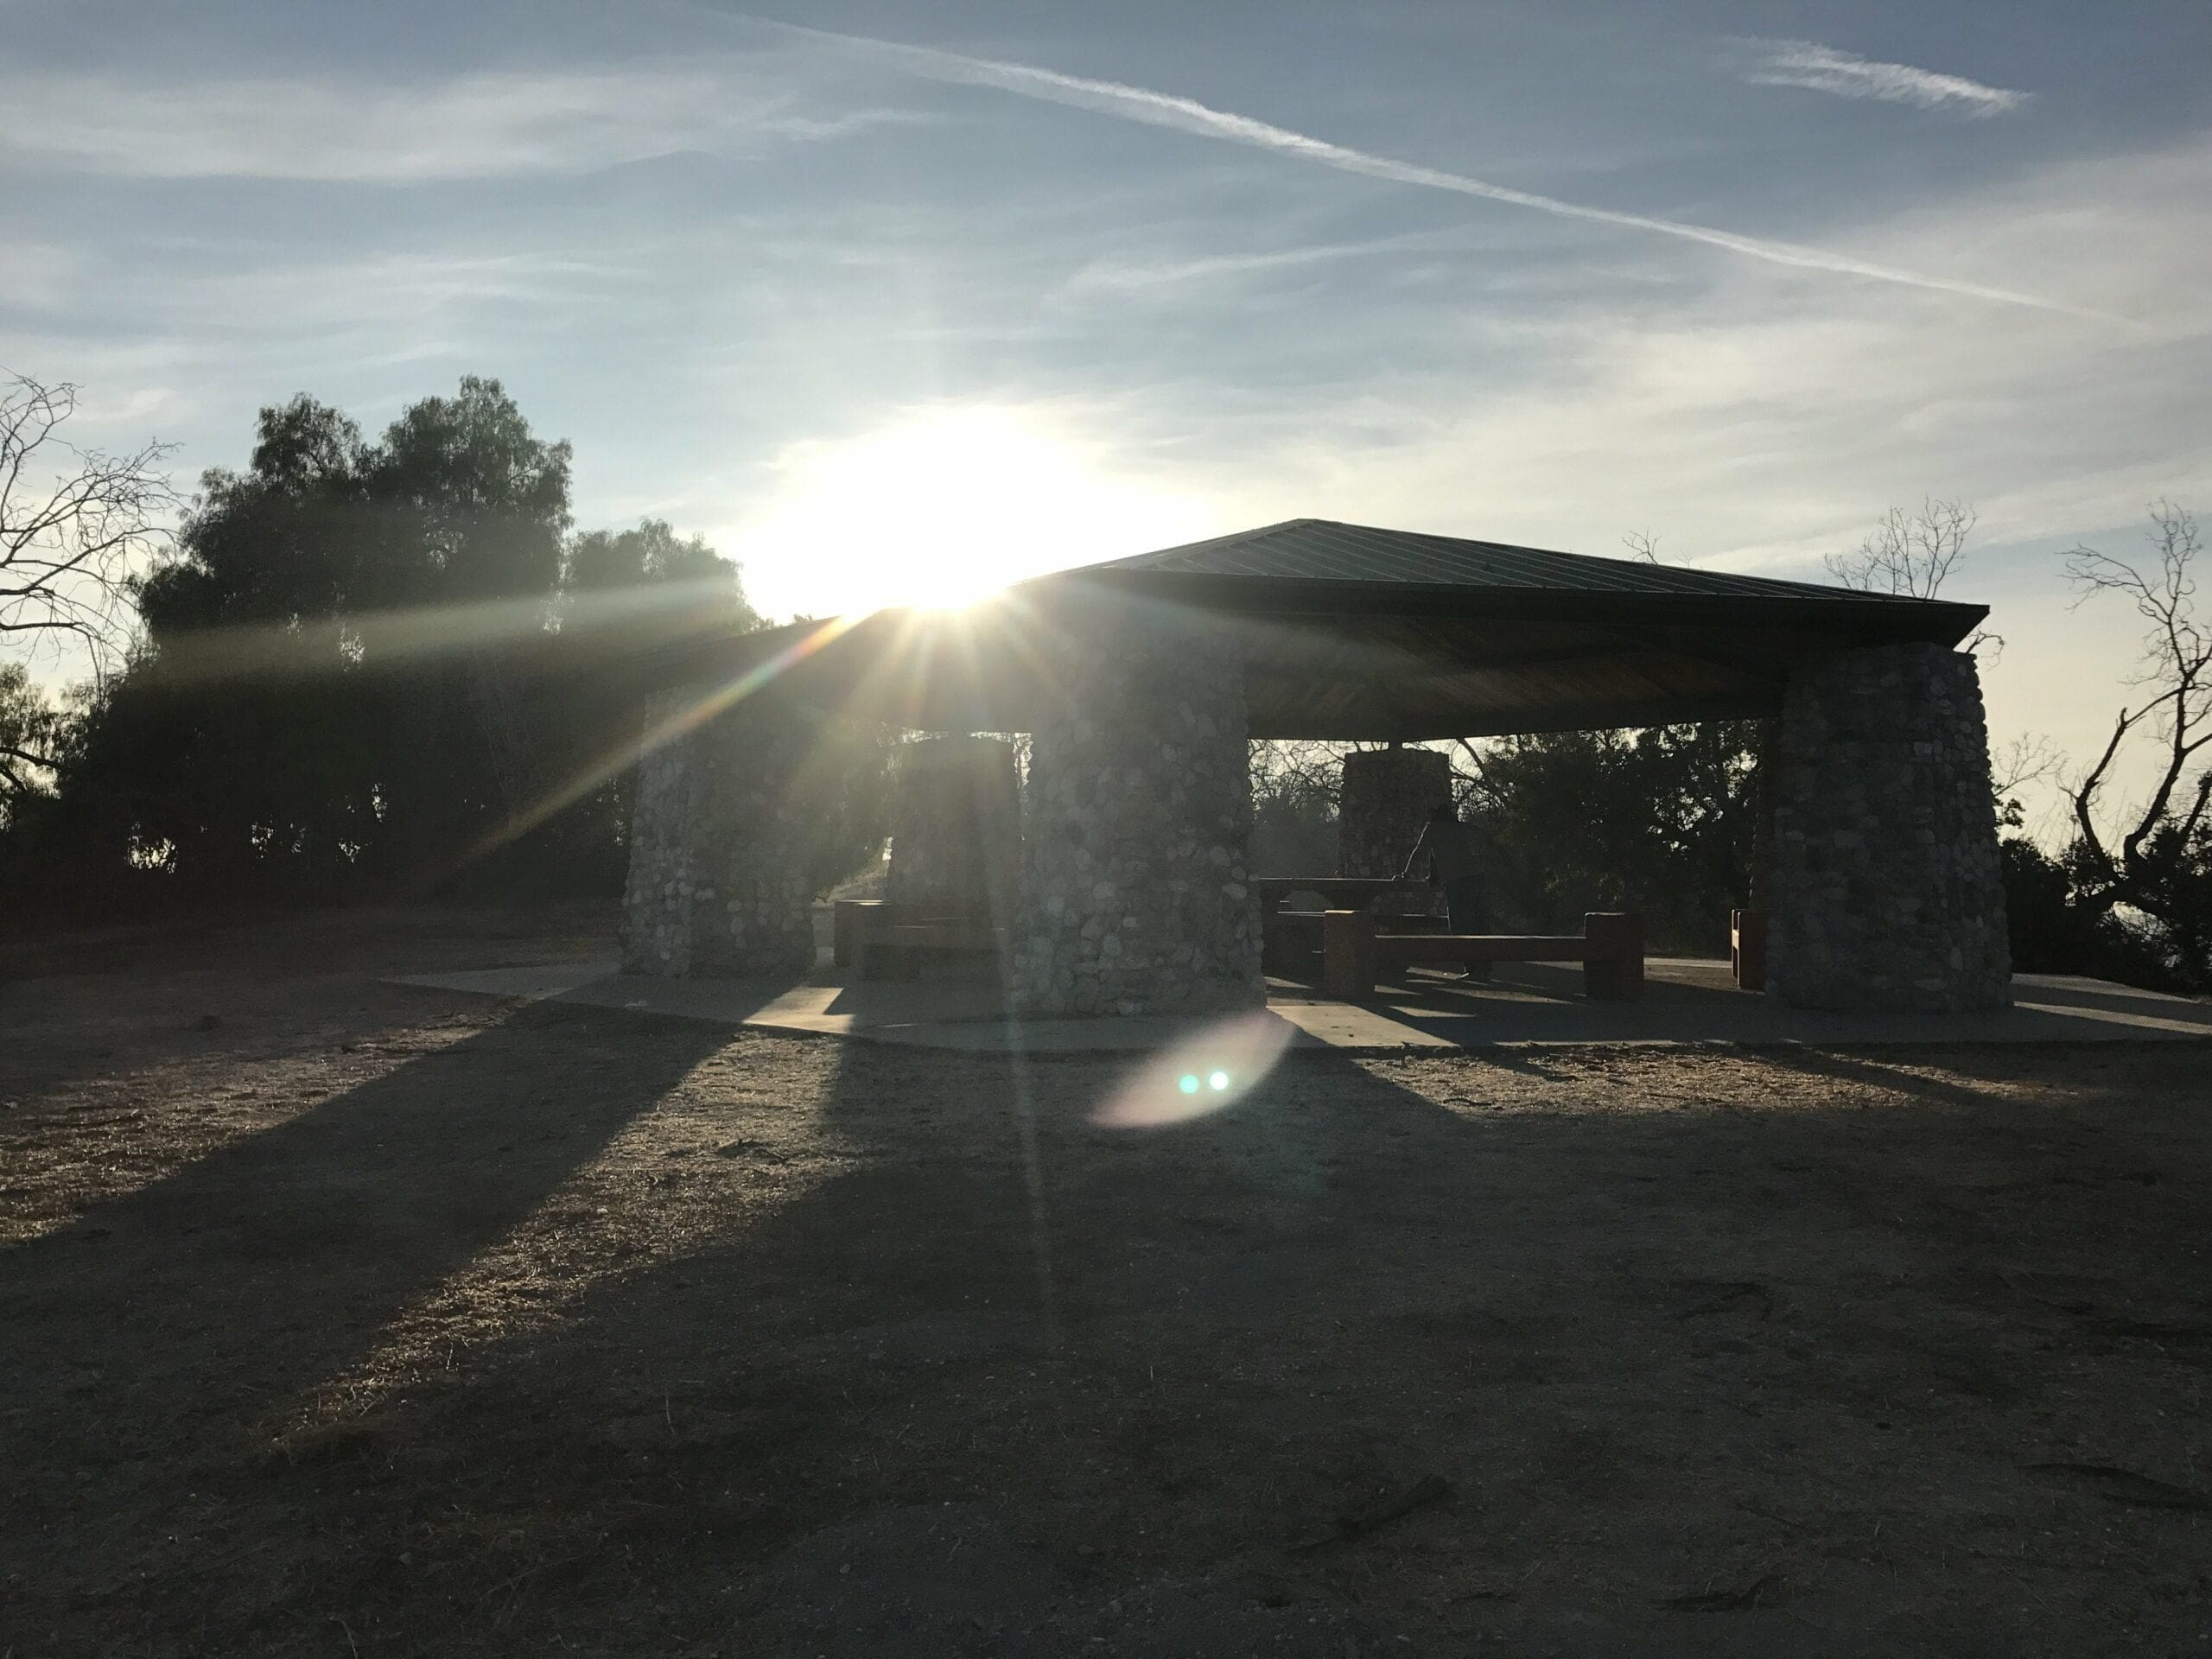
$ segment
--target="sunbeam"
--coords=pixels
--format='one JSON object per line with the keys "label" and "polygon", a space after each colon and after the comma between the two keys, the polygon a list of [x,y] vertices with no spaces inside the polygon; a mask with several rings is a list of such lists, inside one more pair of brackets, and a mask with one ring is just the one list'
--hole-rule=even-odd
{"label": "sunbeam", "polygon": [[785,648],[721,685],[653,722],[639,737],[621,742],[505,821],[471,848],[462,861],[472,861],[526,833],[596,789],[642,757],[740,703],[866,620],[862,617],[839,617],[822,621]]}
{"label": "sunbeam", "polygon": [[729,631],[734,624],[734,588],[726,580],[654,582],[575,594],[558,600],[541,595],[372,610],[355,613],[223,626],[178,634],[159,641],[157,664],[166,683],[176,684],[301,677],[417,663],[557,637],[594,643],[620,635],[640,649]]}

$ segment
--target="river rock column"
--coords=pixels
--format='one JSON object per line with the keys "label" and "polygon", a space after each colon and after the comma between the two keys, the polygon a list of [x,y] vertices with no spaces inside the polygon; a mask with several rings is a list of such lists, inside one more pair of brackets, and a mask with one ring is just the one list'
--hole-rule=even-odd
{"label": "river rock column", "polygon": [[1769,990],[1796,1007],[1838,1009],[1952,1012],[1998,1008],[2009,1004],[2010,962],[1982,703],[1974,657],[1929,644],[1853,650],[1807,665],[1790,676],[1777,741]]}
{"label": "river rock column", "polygon": [[794,712],[766,700],[741,706],[658,746],[640,762],[623,930],[625,969],[670,977],[787,977],[809,972],[815,961],[805,805],[799,794],[810,729]]}
{"label": "river rock column", "polygon": [[899,750],[886,899],[944,915],[1009,919],[1018,877],[1020,834],[1018,774],[1013,746],[1001,740],[967,736],[919,739]]}
{"label": "river rock column", "polygon": [[1033,1014],[1185,1014],[1263,1007],[1257,906],[1246,868],[1252,815],[1242,653],[1218,625],[1185,613],[1099,599],[1051,620],[1047,636],[1054,687],[1033,728],[1024,830],[1020,909],[1011,984],[1017,1007]]}
{"label": "river rock column", "polygon": [[1445,753],[1420,747],[1349,752],[1343,758],[1338,817],[1338,875],[1389,880],[1398,877],[1435,807],[1453,802],[1450,760]]}
{"label": "river rock column", "polygon": [[[681,978],[690,975],[698,820],[695,806],[699,773],[696,755],[696,732],[683,731],[647,747],[636,767],[620,934],[621,963],[624,972]],[[648,729],[664,732],[678,705],[665,700],[651,709]]]}

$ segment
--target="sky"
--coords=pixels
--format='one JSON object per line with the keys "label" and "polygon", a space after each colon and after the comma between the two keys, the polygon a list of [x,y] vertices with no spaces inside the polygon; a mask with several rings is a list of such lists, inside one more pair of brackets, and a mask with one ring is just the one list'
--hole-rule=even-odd
{"label": "sky", "polygon": [[2212,11],[2195,0],[2127,3],[1346,4],[818,0],[805,6],[205,3],[184,7],[0,1],[0,365],[83,388],[76,440],[115,448],[170,441],[181,478],[245,460],[257,409],[308,391],[373,429],[469,372],[500,378],[542,435],[572,440],[580,525],[663,518],[741,560],[755,604],[775,616],[961,597],[1014,576],[1306,515],[1611,555],[1647,533],[1665,561],[1814,580],[1892,505],[1954,497],[1980,514],[1968,561],[1945,595],[1989,602],[2007,649],[1984,671],[1995,741],[2039,733],[2085,762],[2126,696],[2138,625],[2115,601],[2069,609],[2059,550],[2140,550],[2152,500],[2212,508]]}

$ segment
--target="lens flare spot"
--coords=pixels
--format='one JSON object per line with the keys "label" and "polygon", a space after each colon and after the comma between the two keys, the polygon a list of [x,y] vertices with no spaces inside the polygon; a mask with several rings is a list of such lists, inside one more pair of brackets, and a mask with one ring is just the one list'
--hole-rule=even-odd
{"label": "lens flare spot", "polygon": [[1295,1027],[1274,1015],[1255,1011],[1197,1028],[1129,1072],[1092,1115],[1092,1121],[1103,1127],[1128,1128],[1157,1128],[1188,1121],[1224,1110],[1248,1096],[1268,1075],[1295,1037]]}

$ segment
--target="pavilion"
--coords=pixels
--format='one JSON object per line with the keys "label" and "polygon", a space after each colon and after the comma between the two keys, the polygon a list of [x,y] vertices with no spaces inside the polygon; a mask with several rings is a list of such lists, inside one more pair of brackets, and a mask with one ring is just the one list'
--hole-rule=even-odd
{"label": "pavilion", "polygon": [[1135,1014],[1255,1007],[1263,1001],[1256,908],[1245,863],[1250,816],[1247,747],[1251,738],[1420,740],[1775,716],[1770,990],[1801,1007],[1960,1010],[2003,1006],[2010,979],[1986,738],[1974,658],[1957,649],[1987,607],[1305,519],[1037,578],[961,613],[893,611],[694,642],[653,662],[668,715],[641,769],[626,913],[626,957],[633,970],[683,976],[791,972],[812,960],[806,885],[789,800],[806,766],[811,719],[824,713],[938,733],[1025,732],[1031,737],[1010,980],[1017,1006],[1037,1014]]}

